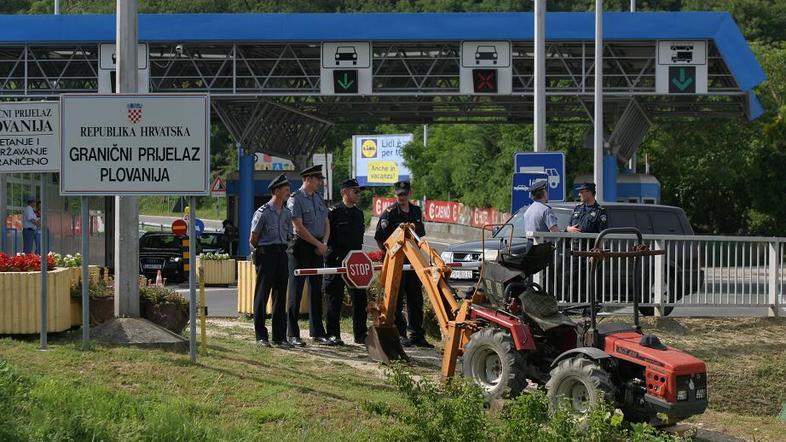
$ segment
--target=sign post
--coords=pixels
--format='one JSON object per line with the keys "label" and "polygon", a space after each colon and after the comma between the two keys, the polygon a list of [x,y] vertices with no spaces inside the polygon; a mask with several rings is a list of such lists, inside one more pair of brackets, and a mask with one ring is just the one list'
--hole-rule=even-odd
{"label": "sign post", "polygon": [[[186,195],[192,197],[209,194],[210,153],[209,148],[210,113],[209,100],[206,95],[192,94],[167,95],[111,94],[63,94],[61,100],[60,195],[112,195],[122,202],[123,196],[161,194]],[[116,300],[116,313],[138,314],[138,297],[119,291],[129,299]],[[129,280],[118,282],[122,286],[136,287],[137,281],[124,273],[121,267],[121,280],[124,276]],[[119,243],[115,251],[121,255],[129,252]],[[190,285],[193,307],[195,294],[194,285]],[[194,224],[192,215],[191,229],[193,238]],[[134,245],[139,238],[134,231]],[[132,274],[137,275],[137,261]],[[194,309],[190,321],[195,322]],[[193,282],[193,270],[192,266],[190,278]],[[120,215],[117,220],[122,223],[123,219]],[[83,266],[88,261],[85,255]]]}
{"label": "sign post", "polygon": [[514,160],[515,166],[514,173],[538,173],[547,175],[549,184],[548,188],[549,196],[549,201],[556,202],[565,201],[566,193],[565,156],[564,152],[520,152],[515,154]]}
{"label": "sign post", "polygon": [[657,41],[656,94],[706,94],[708,90],[708,72],[707,41]]}
{"label": "sign post", "polygon": [[[40,349],[47,349],[48,306],[47,301],[48,264],[47,260],[49,247],[46,211],[48,207],[46,200],[46,189],[49,172],[57,172],[60,166],[59,145],[59,102],[16,102],[0,104],[0,174],[24,172],[40,172],[40,186],[41,214],[40,221],[41,243],[40,257],[41,261],[40,320]],[[5,245],[6,231],[5,225],[6,219],[5,200],[0,211],[0,231],[3,246]],[[5,193],[4,187],[1,193]]]}
{"label": "sign post", "polygon": [[346,268],[346,273],[343,275],[348,284],[356,288],[363,289],[368,288],[374,276],[374,271],[373,262],[367,254],[360,250],[356,250],[349,253],[344,260],[342,265]]}
{"label": "sign post", "polygon": [[321,49],[320,91],[321,95],[372,95],[372,89],[371,42],[324,42]]}
{"label": "sign post", "polygon": [[352,171],[361,186],[389,186],[398,181],[410,179],[411,172],[404,162],[402,151],[403,147],[414,139],[412,134],[401,134],[397,135],[353,135],[352,166]]}

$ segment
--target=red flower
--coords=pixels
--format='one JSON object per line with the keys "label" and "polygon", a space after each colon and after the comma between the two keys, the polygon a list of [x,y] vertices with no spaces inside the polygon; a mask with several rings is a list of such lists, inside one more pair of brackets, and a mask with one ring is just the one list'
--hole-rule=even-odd
{"label": "red flower", "polygon": [[[21,254],[11,257],[3,253],[0,253],[0,272],[18,272],[41,271],[41,258],[39,255],[31,254]],[[53,256],[47,256],[47,264],[49,269],[55,268],[55,262]]]}

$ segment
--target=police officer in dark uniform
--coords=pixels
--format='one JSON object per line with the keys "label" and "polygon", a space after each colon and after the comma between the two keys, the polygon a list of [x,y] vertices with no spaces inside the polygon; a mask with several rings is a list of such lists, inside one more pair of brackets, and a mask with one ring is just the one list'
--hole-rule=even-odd
{"label": "police officer in dark uniform", "polygon": [[[400,336],[402,346],[416,346],[430,348],[434,347],[425,338],[425,332],[423,328],[423,302],[422,285],[414,271],[405,271],[402,276],[395,320]],[[425,228],[422,221],[422,213],[420,207],[410,204],[411,188],[409,181],[400,181],[393,184],[397,202],[383,211],[376,228],[375,238],[381,251],[386,251],[384,243],[401,223],[411,223],[415,225],[415,233],[420,236],[425,236]],[[405,296],[407,305],[407,320],[403,316],[403,303]],[[407,339],[407,329],[409,330],[411,336]]]}
{"label": "police officer in dark uniform", "polygon": [[599,233],[608,227],[608,220],[606,210],[595,200],[596,191],[596,187],[594,183],[587,182],[580,185],[577,190],[581,202],[574,209],[568,226],[565,231],[573,233]]}
{"label": "police officer in dark uniform", "polygon": [[[608,217],[605,209],[595,200],[596,188],[594,183],[586,182],[576,188],[581,202],[574,209],[566,231],[572,233],[599,233],[608,227]],[[589,301],[589,295],[585,283],[589,277],[588,272],[589,267],[586,260],[572,257],[572,279],[571,302]],[[573,240],[572,249],[587,250],[593,248],[594,240],[577,240]],[[578,294],[583,292],[587,294],[583,300]],[[600,271],[596,282],[600,288]]]}
{"label": "police officer in dark uniform", "polygon": [[330,236],[330,228],[328,220],[328,211],[320,191],[324,181],[321,165],[316,165],[302,170],[300,174],[303,178],[303,185],[291,195],[287,205],[292,215],[292,223],[295,237],[290,246],[289,263],[289,293],[287,309],[288,340],[291,345],[303,347],[305,343],[300,339],[300,332],[298,324],[299,311],[305,279],[309,279],[309,333],[316,344],[332,345],[325,332],[322,320],[322,275],[302,277],[294,277],[294,270],[302,268],[320,268],[324,266],[324,260],[328,250],[327,244]]}
{"label": "police officer in dark uniform", "polygon": [[265,323],[266,308],[269,296],[272,296],[272,344],[282,348],[291,347],[286,340],[286,315],[285,310],[288,267],[288,261],[286,252],[291,234],[291,212],[286,206],[290,193],[290,185],[285,175],[283,173],[271,182],[268,188],[272,194],[270,201],[258,208],[253,217],[249,242],[254,251],[254,262],[257,274],[254,299],[254,325],[257,344],[264,347],[271,347]]}
{"label": "police officer in dark uniform", "polygon": [[[328,244],[328,254],[326,260],[326,267],[340,267],[344,259],[351,250],[362,250],[365,226],[363,212],[356,205],[360,199],[360,187],[356,179],[348,179],[341,183],[341,196],[342,200],[331,208],[328,216],[331,234]],[[327,333],[331,342],[337,345],[344,345],[340,333],[340,316],[343,303],[345,282],[341,275],[326,275],[324,279],[325,293],[325,299],[327,307],[326,324]],[[354,343],[363,344],[367,334],[367,292],[363,289],[349,288],[353,309],[353,327]]]}

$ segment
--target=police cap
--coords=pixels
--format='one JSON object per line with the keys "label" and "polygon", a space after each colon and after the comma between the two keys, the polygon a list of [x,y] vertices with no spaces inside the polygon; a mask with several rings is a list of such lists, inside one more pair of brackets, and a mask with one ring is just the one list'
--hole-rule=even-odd
{"label": "police cap", "polygon": [[326,178],[322,174],[322,164],[317,164],[319,165],[314,165],[302,170],[300,173],[301,177],[306,178],[312,176],[322,178]]}
{"label": "police cap", "polygon": [[358,182],[355,178],[351,178],[346,180],[341,183],[341,187],[342,189],[347,188],[356,188],[360,187],[359,183]]}
{"label": "police cap", "polygon": [[548,182],[546,179],[540,179],[536,181],[529,187],[529,193],[534,193],[538,191],[546,189]]}
{"label": "police cap", "polygon": [[272,182],[268,185],[268,189],[272,191],[279,187],[290,184],[285,174],[282,173],[282,174],[277,177],[271,181]]}
{"label": "police cap", "polygon": [[591,191],[594,194],[596,191],[596,186],[594,183],[590,182],[585,182],[581,184],[576,188],[576,191],[587,190]]}
{"label": "police cap", "polygon": [[395,183],[394,184],[394,190],[396,195],[404,194],[409,193],[411,189],[411,185],[409,181],[399,181]]}

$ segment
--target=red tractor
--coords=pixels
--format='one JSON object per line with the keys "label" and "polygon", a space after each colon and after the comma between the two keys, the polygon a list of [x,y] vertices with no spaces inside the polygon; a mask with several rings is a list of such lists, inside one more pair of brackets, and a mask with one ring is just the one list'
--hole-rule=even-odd
{"label": "red tractor", "polygon": [[[554,404],[564,396],[576,412],[585,412],[588,405],[604,398],[622,410],[627,420],[663,424],[658,414],[666,415],[669,421],[676,421],[704,412],[707,406],[707,383],[705,362],[661,343],[657,336],[642,333],[639,321],[637,296],[633,296],[633,325],[616,322],[598,322],[597,314],[602,307],[596,301],[594,284],[590,284],[590,304],[558,308],[556,299],[531,281],[531,276],[544,269],[552,260],[553,246],[549,243],[531,246],[522,257],[501,253],[498,262],[484,262],[482,283],[486,295],[493,305],[471,305],[471,318],[482,324],[482,329],[471,336],[463,351],[463,374],[482,386],[490,398],[521,392],[527,385],[527,379],[545,386],[550,399]],[[640,275],[640,257],[662,253],[648,250],[643,244],[641,232],[634,228],[612,228],[601,232],[596,239],[594,250],[572,254],[589,259],[590,274],[596,276],[601,260],[612,257],[635,259],[635,274]],[[636,234],[638,243],[631,252],[611,252],[602,250],[604,239],[608,234]],[[576,323],[565,314],[571,311],[584,311],[585,320]]]}
{"label": "red tractor", "polygon": [[[496,261],[483,262],[480,287],[462,301],[457,301],[446,281],[451,270],[425,240],[418,237],[410,225],[403,225],[386,242],[387,251],[381,277],[385,290],[383,304],[369,306],[376,322],[366,341],[370,356],[376,360],[406,359],[393,323],[399,283],[405,259],[409,262],[418,275],[435,311],[445,342],[442,366],[442,376],[449,377],[455,373],[458,356],[462,361],[461,373],[483,388],[488,399],[518,394],[532,382],[544,386],[553,404],[565,398],[576,412],[583,413],[592,404],[604,399],[623,411],[627,421],[661,424],[673,422],[704,412],[707,406],[707,383],[705,362],[663,344],[656,336],[642,333],[638,315],[638,296],[633,296],[633,325],[605,321],[598,324],[597,315],[601,308],[592,289],[589,304],[558,308],[556,299],[531,280],[531,276],[543,270],[553,261],[554,248],[552,244],[531,245],[526,252],[519,255],[501,252]],[[588,258],[591,274],[595,275],[602,260],[611,257],[634,259],[638,276],[641,257],[662,253],[649,250],[643,243],[641,234],[636,228],[612,228],[599,233],[593,251],[572,253],[577,256]],[[631,251],[611,252],[603,250],[604,238],[610,234],[635,234],[639,242]],[[572,311],[583,311],[585,319],[577,323],[566,315]]]}

